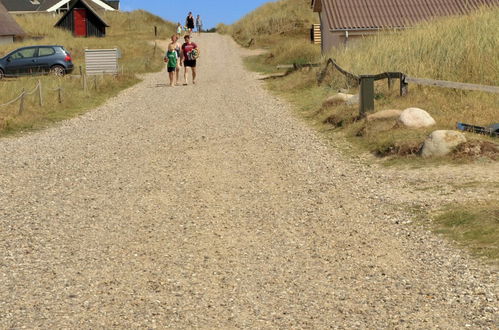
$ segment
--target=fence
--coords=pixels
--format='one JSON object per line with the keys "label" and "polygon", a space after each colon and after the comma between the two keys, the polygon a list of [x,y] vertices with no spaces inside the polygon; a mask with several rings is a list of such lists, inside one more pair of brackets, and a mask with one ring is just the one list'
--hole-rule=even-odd
{"label": "fence", "polygon": [[[26,105],[26,97],[32,95],[36,95],[37,101],[39,107],[43,107],[44,103],[44,92],[54,92],[58,103],[60,104],[64,102],[64,89],[59,85],[56,89],[50,88],[44,88],[41,80],[38,80],[36,85],[31,91],[27,91],[23,88],[19,95],[6,103],[0,104],[0,109],[7,107],[19,101],[19,105],[17,115],[21,114],[25,111]],[[72,78],[74,77],[81,78],[81,87],[85,92],[91,89],[95,90],[99,90],[99,76],[95,75],[93,77],[89,82],[88,76],[84,74],[82,69],[80,66],[80,76],[67,76]]]}
{"label": "fence", "polygon": [[408,94],[408,87],[409,83],[420,85],[434,86],[446,88],[467,90],[480,91],[492,93],[499,93],[499,86],[492,86],[464,83],[410,77],[401,72],[387,72],[375,75],[356,75],[345,70],[338,65],[334,59],[329,58],[324,69],[319,73],[317,81],[319,85],[322,83],[330,66],[345,76],[349,80],[360,86],[360,99],[359,112],[361,117],[365,116],[367,112],[374,111],[374,82],[383,79],[388,79],[388,87],[392,87],[394,79],[398,79],[400,82],[399,92],[402,97]]}

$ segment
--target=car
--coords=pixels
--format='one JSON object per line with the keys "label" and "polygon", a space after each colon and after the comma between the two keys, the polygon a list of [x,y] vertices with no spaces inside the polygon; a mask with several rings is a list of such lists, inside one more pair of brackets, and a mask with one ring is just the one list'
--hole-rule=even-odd
{"label": "car", "polygon": [[12,77],[51,73],[57,76],[62,76],[71,73],[74,69],[70,53],[62,46],[56,45],[40,45],[36,46],[22,47],[11,52],[4,57],[0,59],[0,80],[5,77]]}

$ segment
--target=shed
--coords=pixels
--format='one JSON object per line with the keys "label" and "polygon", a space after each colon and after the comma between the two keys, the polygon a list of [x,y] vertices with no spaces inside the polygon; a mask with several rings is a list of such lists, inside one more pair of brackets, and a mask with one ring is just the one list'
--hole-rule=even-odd
{"label": "shed", "polygon": [[19,25],[12,17],[4,6],[0,0],[0,45],[13,43],[16,39],[24,37],[26,34],[22,28]]}
{"label": "shed", "polygon": [[368,0],[312,0],[312,9],[319,14],[322,35],[321,44],[323,54],[332,48],[347,44],[353,39],[375,33],[384,29],[403,29],[414,25],[422,21],[429,20],[442,16],[463,15],[484,6],[499,5],[499,0]]}
{"label": "shed", "polygon": [[106,33],[106,28],[110,26],[105,21],[99,14],[96,5],[90,0],[76,0],[70,7],[69,9],[54,26],[59,27],[72,31],[74,36],[89,37],[104,37]]}

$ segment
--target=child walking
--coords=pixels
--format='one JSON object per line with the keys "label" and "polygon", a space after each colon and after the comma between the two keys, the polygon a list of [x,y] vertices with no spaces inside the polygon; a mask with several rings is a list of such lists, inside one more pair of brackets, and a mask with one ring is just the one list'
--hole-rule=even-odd
{"label": "child walking", "polygon": [[178,61],[178,54],[175,48],[175,44],[169,44],[167,52],[165,56],[164,60],[167,64],[167,70],[169,75],[170,83],[170,87],[174,87],[176,83],[176,73]]}

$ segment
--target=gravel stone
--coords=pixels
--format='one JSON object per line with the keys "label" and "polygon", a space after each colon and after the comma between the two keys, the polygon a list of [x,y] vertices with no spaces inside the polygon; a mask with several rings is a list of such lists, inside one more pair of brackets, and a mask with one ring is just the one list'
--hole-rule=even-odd
{"label": "gravel stone", "polygon": [[[166,72],[144,75],[144,80],[91,112],[42,131],[0,140],[0,328],[84,329],[119,328],[332,328],[336,329],[361,328],[498,328],[498,270],[477,261],[438,236],[413,223],[413,208],[476,198],[477,191],[487,198],[486,190],[472,187],[458,190],[447,184],[438,185],[439,193],[413,189],[414,185],[435,189],[435,181],[449,182],[452,173],[444,169],[425,169],[420,176],[380,167],[367,156],[350,157],[338,150],[347,146],[340,138],[328,142],[294,115],[289,105],[267,93],[257,75],[244,70],[240,56],[249,52],[238,48],[230,38],[210,33],[194,39],[203,50],[197,86],[165,88]],[[495,180],[498,169],[492,165],[464,175],[463,180]],[[232,54],[218,62],[219,54]],[[489,190],[489,198],[498,195]]]}

